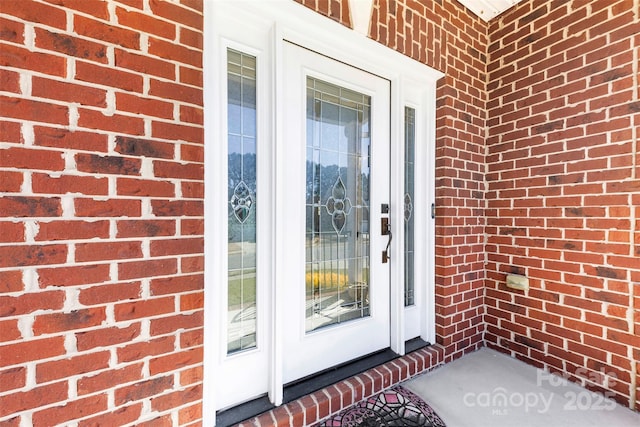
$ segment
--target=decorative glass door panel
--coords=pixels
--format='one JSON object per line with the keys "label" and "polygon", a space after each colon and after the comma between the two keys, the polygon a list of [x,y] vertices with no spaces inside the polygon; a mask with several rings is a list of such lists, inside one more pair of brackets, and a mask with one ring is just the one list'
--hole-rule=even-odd
{"label": "decorative glass door panel", "polygon": [[284,159],[283,180],[286,184],[286,203],[281,206],[278,216],[283,222],[283,249],[285,255],[277,277],[282,280],[277,291],[283,292],[286,303],[282,310],[283,322],[283,378],[286,383],[389,346],[390,340],[389,311],[389,264],[383,264],[381,254],[388,241],[388,236],[381,236],[380,225],[382,216],[380,205],[389,203],[389,113],[389,81],[286,42],[284,46],[285,79],[284,100]]}
{"label": "decorative glass door panel", "polygon": [[306,333],[323,327],[369,316],[369,147],[370,96],[307,76],[306,207],[306,254],[305,267],[306,311]]}

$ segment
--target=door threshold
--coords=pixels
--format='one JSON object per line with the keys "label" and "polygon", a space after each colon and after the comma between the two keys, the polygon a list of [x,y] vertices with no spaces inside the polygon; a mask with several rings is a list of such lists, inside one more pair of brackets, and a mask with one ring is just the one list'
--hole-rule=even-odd
{"label": "door threshold", "polygon": [[[331,368],[309,377],[285,385],[283,392],[283,405],[290,402],[356,375],[401,357],[388,348],[332,368]],[[216,427],[227,427],[276,408],[266,395],[222,411],[216,414]],[[405,342],[406,353],[412,352],[431,344],[418,338]]]}
{"label": "door threshold", "polygon": [[377,366],[386,363],[400,356],[388,348],[347,363],[334,367],[300,380],[285,385],[283,392],[283,403],[287,403],[311,393]]}

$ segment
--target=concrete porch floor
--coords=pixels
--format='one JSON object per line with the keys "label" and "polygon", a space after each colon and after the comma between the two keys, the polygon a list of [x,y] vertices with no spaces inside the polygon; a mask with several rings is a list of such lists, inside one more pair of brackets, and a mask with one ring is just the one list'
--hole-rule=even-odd
{"label": "concrete porch floor", "polygon": [[511,427],[515,426],[538,427],[586,427],[590,426],[627,427],[640,427],[640,414],[574,384],[491,349],[483,348],[475,352],[407,381],[403,385],[420,396],[433,407],[448,427]]}

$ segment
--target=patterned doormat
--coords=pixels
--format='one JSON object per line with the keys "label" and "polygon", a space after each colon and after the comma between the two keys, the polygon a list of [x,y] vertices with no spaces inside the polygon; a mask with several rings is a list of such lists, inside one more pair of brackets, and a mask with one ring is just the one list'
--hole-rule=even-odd
{"label": "patterned doormat", "polygon": [[397,386],[393,388],[377,394],[342,411],[338,414],[320,423],[316,427],[446,427],[444,423],[431,407],[418,396],[401,386]]}

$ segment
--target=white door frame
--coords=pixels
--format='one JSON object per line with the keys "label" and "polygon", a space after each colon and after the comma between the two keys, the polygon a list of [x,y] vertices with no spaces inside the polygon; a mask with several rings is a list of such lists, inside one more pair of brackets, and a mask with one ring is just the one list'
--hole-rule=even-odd
{"label": "white door frame", "polygon": [[[257,1],[205,0],[204,9],[205,201],[205,265],[203,419],[204,425],[215,425],[215,411],[223,406],[215,397],[224,358],[220,343],[226,342],[223,332],[226,312],[223,288],[226,282],[226,240],[221,238],[219,230],[226,227],[226,209],[220,209],[220,200],[226,200],[226,193],[221,195],[221,178],[226,188],[226,177],[220,175],[218,165],[226,160],[226,149],[219,148],[227,141],[221,111],[226,76],[223,72],[226,46],[245,47],[262,59],[263,76],[257,77],[263,84],[262,94],[268,110],[261,113],[265,122],[261,128],[263,142],[271,145],[274,154],[264,156],[262,166],[271,168],[273,178],[261,186],[273,191],[274,183],[282,181],[283,111],[281,89],[283,84],[282,59],[283,40],[287,40],[385,78],[391,82],[391,113],[392,165],[403,159],[404,139],[403,113],[405,104],[417,108],[417,120],[423,121],[417,144],[423,147],[415,162],[424,162],[425,167],[415,179],[425,179],[423,188],[416,188],[416,208],[428,213],[435,200],[434,188],[435,152],[435,83],[443,74],[413,60],[290,0]],[[275,205],[286,202],[283,192],[275,192],[272,198],[258,194],[263,212],[268,210],[264,228],[274,230],[270,240],[262,240],[267,247],[259,256],[258,265],[266,263],[260,275],[272,285],[262,287],[258,297],[266,305],[259,331],[267,342],[264,348],[268,372],[264,373],[270,400],[276,405],[281,405],[283,396],[282,363],[282,310],[287,308],[273,284],[287,263],[276,255],[283,253],[283,242],[275,237],[282,225],[273,214]],[[403,230],[401,201],[391,199],[392,225],[394,232],[392,247],[392,281],[390,294],[391,312],[391,350],[403,355],[405,336],[401,246]],[[417,281],[423,288],[424,314],[421,318],[421,338],[435,342],[434,263],[434,222],[429,215],[416,241],[423,242],[419,264],[424,266]],[[392,185],[396,186],[392,194],[403,194],[403,176],[401,167],[396,166],[391,173]],[[274,260],[268,253],[276,254]]]}

